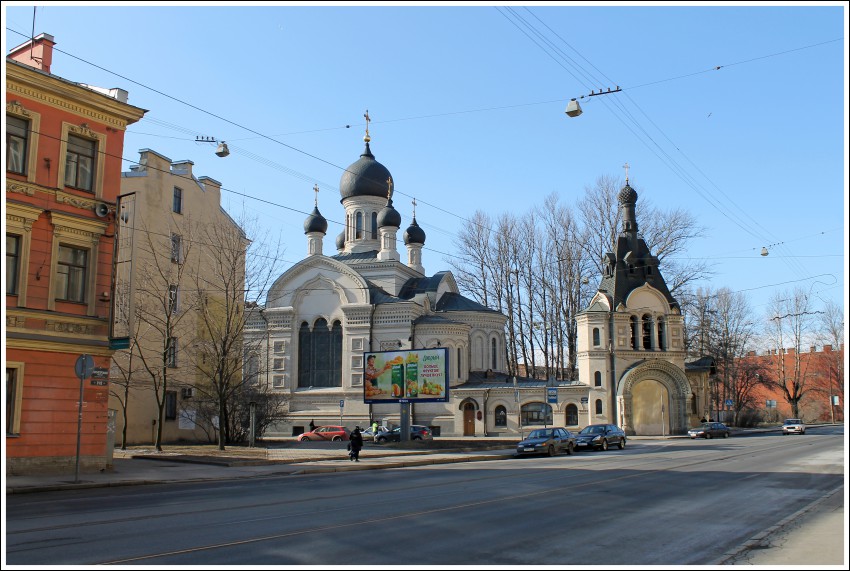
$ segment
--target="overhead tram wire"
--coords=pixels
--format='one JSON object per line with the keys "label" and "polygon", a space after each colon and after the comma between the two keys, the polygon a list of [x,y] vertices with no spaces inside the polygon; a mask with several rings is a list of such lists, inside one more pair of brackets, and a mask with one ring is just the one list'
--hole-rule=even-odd
{"label": "overhead tram wire", "polygon": [[[183,100],[136,81],[79,57],[64,51],[54,46],[53,50],[106,72],[179,103],[215,118],[245,130],[262,138],[278,144],[345,172],[350,172],[345,168],[327,160],[287,144],[262,133],[199,107]],[[477,224],[457,214],[422,200],[420,204],[425,204],[470,224]],[[30,37],[8,27],[7,30],[25,37]],[[395,191],[404,196],[414,197],[401,191]],[[437,252],[447,256],[452,256],[443,252]],[[433,250],[423,246],[424,250]],[[377,181],[382,183],[385,181]]]}
{"label": "overhead tram wire", "polygon": [[[235,191],[222,187],[221,190],[241,195],[254,200],[303,214],[307,215],[309,213],[299,210]],[[810,277],[757,287],[739,291],[748,291],[767,288],[794,282],[803,281],[820,276],[810,276]],[[150,165],[145,165],[145,168],[155,170],[182,178],[195,183],[195,179],[187,176],[173,173],[169,170],[159,169]],[[138,161],[127,159],[118,155],[114,155],[98,150],[98,153],[102,155],[120,159],[128,163],[139,165]],[[158,235],[164,237],[169,237],[170,235],[152,231],[142,228],[138,228],[134,226],[133,228],[149,234]],[[279,258],[281,261],[296,264],[308,265],[312,263],[309,258],[294,262]],[[199,244],[214,247],[215,245],[197,240],[193,240],[190,236],[187,240]],[[41,133],[37,133],[42,136],[62,141],[61,138],[49,134]],[[429,249],[430,251],[449,256],[449,254],[435,250]],[[344,227],[343,223],[331,220],[330,221],[340,225]],[[271,257],[265,256],[266,258],[275,259]]]}
{"label": "overhead tram wire", "polygon": [[[631,97],[628,93],[624,94],[637,108],[668,141],[699,172],[731,205],[735,207],[756,226],[760,228],[768,238],[772,236],[771,232],[752,217],[746,209],[741,208],[706,174],[689,158],[643,110]],[[831,40],[808,45],[733,63],[716,66],[710,69],[680,77],[689,76],[752,62],[793,52],[816,47],[841,40],[842,38]],[[526,11],[533,16],[560,40],[610,82],[612,81],[577,50],[528,8],[526,7]],[[798,271],[805,273],[807,269],[800,263],[796,263]],[[631,90],[643,86],[625,88]],[[788,257],[792,257],[789,252],[785,250]]]}
{"label": "overhead tram wire", "polygon": [[[661,147],[640,125],[627,109],[618,101],[614,97],[614,104],[618,106],[623,113],[628,116],[638,129],[639,129],[649,138],[652,143],[658,147],[659,151],[665,155],[672,165],[665,163],[675,173],[705,200],[721,213],[725,217],[756,238],[764,242],[764,237],[756,235],[734,212],[726,212],[719,203],[715,203],[712,198],[711,199],[707,193],[700,192],[697,186],[702,186],[692,177],[665,151]],[[553,43],[524,19],[513,11],[511,11],[519,21],[521,21],[524,25],[530,29],[539,37],[552,47],[550,48],[558,52],[567,60],[571,62],[580,70],[585,77],[587,77],[589,73],[584,72],[583,68],[572,59],[556,47],[553,44]],[[692,164],[693,163],[660,128],[655,124],[628,94],[627,95],[628,99],[644,114],[662,135]],[[536,18],[553,33],[557,37],[586,61],[589,61],[567,42],[542,21],[527,8],[525,9]],[[536,41],[532,38],[513,21],[511,22],[530,39],[542,49],[560,65],[564,68],[563,64]],[[748,217],[750,215],[741,209],[718,187],[697,167],[697,170],[718,189],[729,202],[743,212]],[[791,267],[793,270],[805,272],[805,268],[800,263],[788,256],[786,262],[791,266],[796,264],[796,268]],[[640,137],[625,123],[622,118],[618,116],[608,104],[608,101],[603,99],[603,103],[607,105],[610,111],[619,119],[624,123],[640,141]],[[654,154],[659,155],[650,147],[644,143]],[[576,76],[570,70],[565,68],[571,75]],[[733,220],[730,215],[735,217],[738,220]],[[604,82],[596,81],[597,85]],[[753,58],[757,60],[761,58]],[[750,62],[754,60],[746,60]],[[617,89],[621,89],[619,85]],[[676,169],[680,169],[677,173]],[[757,222],[753,221],[757,226]],[[599,70],[593,66],[597,71]],[[786,51],[781,53],[787,53]],[[763,57],[769,57],[768,55]],[[690,179],[690,182],[686,179]]]}
{"label": "overhead tram wire", "polygon": [[[161,95],[219,119],[249,131],[258,135],[258,137],[267,139],[287,147],[325,163],[345,171],[347,170],[335,164],[300,150],[285,143],[276,140],[263,134],[224,118],[186,102],[178,98],[169,95],[140,83],[102,67],[57,48],[53,48],[56,50],[82,62],[117,76]],[[297,212],[302,212],[300,210],[260,199],[240,192],[224,188],[223,190],[245,197],[268,203],[289,210]],[[420,199],[419,203],[425,204],[431,207],[456,217],[468,223],[478,225],[477,222],[467,219],[453,212],[448,211]],[[425,250],[433,251],[448,256],[449,254],[435,250],[431,248],[425,247]],[[11,29],[7,27],[7,30],[25,37],[26,35]],[[412,196],[400,191],[396,191],[400,194],[413,198]],[[128,162],[135,163],[135,161],[121,158]],[[426,118],[437,115],[427,115],[420,118]],[[433,227],[431,228],[442,232],[446,231]],[[483,109],[485,110],[505,108],[505,107]],[[456,112],[452,114],[470,112],[472,111],[465,111],[463,112]],[[626,125],[633,133],[637,136],[631,128]],[[487,228],[491,233],[494,229]],[[528,105],[535,105],[540,103],[533,103]],[[563,101],[563,99],[559,99],[558,101]],[[507,107],[516,107],[517,105]],[[315,180],[310,177],[309,180]],[[409,120],[407,119],[398,119],[401,120]],[[432,226],[428,224],[426,227]],[[415,119],[416,117],[408,119]]]}
{"label": "overhead tram wire", "polygon": [[[700,196],[721,213],[725,217],[758,239],[762,239],[744,225],[742,221],[730,219],[730,214],[723,210],[720,204],[714,202],[712,197],[696,188],[697,183],[652,137],[620,102],[614,99],[613,103],[606,98],[601,98],[602,102],[616,118],[620,120],[635,136],[641,142],[667,166]],[[667,159],[669,163],[665,162],[663,158],[630,127],[628,123],[612,109],[609,103],[615,104],[626,117],[650,140]],[[565,67],[563,63],[520,27],[513,20],[512,23],[557,63],[575,78],[573,73]],[[547,39],[542,34],[521,17],[517,15],[518,20],[549,44],[552,50],[564,54]],[[573,61],[569,56],[565,56],[568,60]],[[578,68],[582,69],[580,65],[574,63]],[[604,82],[596,81],[597,85]],[[586,89],[592,88],[585,84]],[[588,74],[583,72],[586,77]]]}

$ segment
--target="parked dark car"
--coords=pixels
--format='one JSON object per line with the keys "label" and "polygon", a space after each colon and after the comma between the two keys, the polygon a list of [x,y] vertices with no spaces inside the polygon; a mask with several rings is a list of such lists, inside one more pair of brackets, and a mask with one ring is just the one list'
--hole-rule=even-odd
{"label": "parked dark car", "polygon": [[576,445],[576,436],[566,429],[561,427],[553,427],[551,428],[535,429],[523,440],[517,444],[516,455],[541,454],[547,454],[552,457],[561,452],[566,452],[569,456],[575,451]]}
{"label": "parked dark car", "polygon": [[[420,425],[410,425],[410,440],[433,440],[432,430],[426,426]],[[397,427],[387,432],[379,432],[375,437],[375,442],[379,443],[392,442],[400,442],[401,427]]]}
{"label": "parked dark car", "polygon": [[624,449],[626,445],[627,439],[623,430],[616,425],[612,424],[593,424],[585,427],[576,435],[576,445],[577,449],[587,449],[608,450],[609,446],[616,446],[620,449]]}
{"label": "parked dark car", "polygon": [[724,424],[720,422],[704,422],[701,426],[693,428],[688,431],[688,434],[691,439],[700,438],[710,439],[714,437],[719,437],[728,438],[731,432],[729,428]]}

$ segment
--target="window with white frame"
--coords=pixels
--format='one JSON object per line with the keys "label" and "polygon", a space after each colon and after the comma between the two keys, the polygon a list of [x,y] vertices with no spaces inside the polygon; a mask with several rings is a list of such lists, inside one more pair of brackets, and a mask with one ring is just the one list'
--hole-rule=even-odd
{"label": "window with white frame", "polygon": [[5,402],[6,424],[6,432],[7,436],[20,434],[20,421],[22,400],[23,384],[23,363],[15,366],[11,363],[7,363],[6,372],[6,385]]}
{"label": "window with white frame", "polygon": [[180,263],[182,260],[182,236],[178,234],[172,233],[171,236],[171,261],[175,263]]}
{"label": "window with white frame", "polygon": [[168,303],[169,313],[173,314],[177,314],[179,310],[179,285],[169,285],[168,298]]}
{"label": "window with white frame", "polygon": [[20,250],[22,238],[18,235],[6,233],[6,295],[17,295],[18,289],[21,254]]}
{"label": "window with white frame", "polygon": [[166,363],[168,367],[177,367],[178,339],[177,337],[170,337],[166,353]]}
{"label": "window with white frame", "polygon": [[55,296],[57,300],[77,302],[86,302],[86,293],[88,250],[60,244],[58,250],[58,256],[55,286]]}
{"label": "window with white frame", "polygon": [[175,186],[173,189],[173,212],[175,213],[182,214],[183,210],[183,192],[181,188]]}
{"label": "window with white frame", "polygon": [[74,135],[68,134],[65,165],[65,185],[77,189],[89,191],[94,191],[94,176],[96,165],[97,142]]}
{"label": "window with white frame", "polygon": [[12,115],[6,115],[6,138],[7,160],[6,169],[10,172],[23,175],[27,175],[29,128],[29,122],[22,118]]}

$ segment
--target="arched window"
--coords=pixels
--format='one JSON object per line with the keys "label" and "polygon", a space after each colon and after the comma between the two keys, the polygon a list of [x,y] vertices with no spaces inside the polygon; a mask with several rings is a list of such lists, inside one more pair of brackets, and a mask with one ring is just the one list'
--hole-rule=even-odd
{"label": "arched window", "polygon": [[494,337],[491,341],[491,366],[490,368],[494,371],[498,369],[497,364],[497,342]]}
{"label": "arched window", "polygon": [[507,416],[506,407],[500,405],[495,408],[495,427],[507,427]]}
{"label": "arched window", "polygon": [[371,219],[371,239],[377,239],[377,212],[372,212]]}
{"label": "arched window", "polygon": [[638,320],[636,316],[631,316],[630,319],[632,338],[632,346],[634,350],[639,350],[639,341]]}
{"label": "arched window", "polygon": [[578,425],[578,410],[576,404],[568,404],[566,408],[565,415],[565,422],[566,426],[574,426]]}
{"label": "arched window", "polygon": [[522,405],[521,410],[521,418],[522,426],[537,425],[552,425],[552,409],[550,405],[540,402],[535,402]]}
{"label": "arched window", "polygon": [[652,326],[650,314],[644,314],[642,320],[642,335],[643,349],[646,350],[652,349],[651,348]]}
{"label": "arched window", "polygon": [[361,239],[363,236],[363,217],[362,212],[357,212],[355,219],[355,239]]}
{"label": "arched window", "polygon": [[665,324],[663,320],[659,319],[657,326],[658,342],[657,348],[660,350],[666,350],[665,339]]}
{"label": "arched window", "polygon": [[601,343],[600,335],[600,331],[599,328],[593,328],[593,345],[598,347]]}
{"label": "arched window", "polygon": [[600,371],[596,371],[594,374],[594,385],[598,387],[602,387],[602,376]]}
{"label": "arched window", "polygon": [[298,386],[303,388],[314,387],[342,387],[342,329],[340,321],[335,321],[330,329],[326,320],[320,317],[315,323],[312,332],[306,322],[302,323],[299,329],[298,374]]}
{"label": "arched window", "polygon": [[457,380],[460,380],[462,377],[462,372],[461,353],[461,349],[459,346],[457,349]]}
{"label": "arched window", "polygon": [[350,240],[352,238],[350,234],[351,234],[351,228],[350,215],[346,213],[346,223],[345,228],[346,240]]}
{"label": "arched window", "polygon": [[597,415],[601,415],[603,411],[602,399],[597,399],[595,402],[595,412]]}

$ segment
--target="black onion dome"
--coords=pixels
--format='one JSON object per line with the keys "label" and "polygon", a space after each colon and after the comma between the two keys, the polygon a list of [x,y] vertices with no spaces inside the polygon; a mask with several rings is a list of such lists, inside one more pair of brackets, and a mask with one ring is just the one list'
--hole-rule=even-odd
{"label": "black onion dome", "polygon": [[337,236],[336,241],[336,246],[337,250],[343,250],[345,246],[345,234],[344,230]]}
{"label": "black onion dome", "polygon": [[406,245],[411,243],[420,244],[424,244],[425,242],[426,235],[424,231],[417,223],[415,217],[414,217],[411,224],[404,233],[403,238]]}
{"label": "black onion dome", "polygon": [[384,227],[392,227],[399,228],[401,223],[401,214],[393,207],[391,199],[388,199],[387,204],[378,214],[377,219],[377,224],[379,228]]}
{"label": "black onion dome", "polygon": [[636,204],[638,196],[635,190],[626,183],[619,193],[618,197],[620,204]]}
{"label": "black onion dome", "polygon": [[347,198],[359,196],[367,196],[386,197],[388,193],[388,179],[392,179],[390,172],[380,163],[376,161],[370,150],[368,141],[365,150],[358,160],[350,165],[343,174],[340,181],[340,187],[341,201]]}
{"label": "black onion dome", "polygon": [[328,226],[327,221],[320,213],[316,205],[314,209],[304,222],[304,234],[315,232],[326,233]]}

